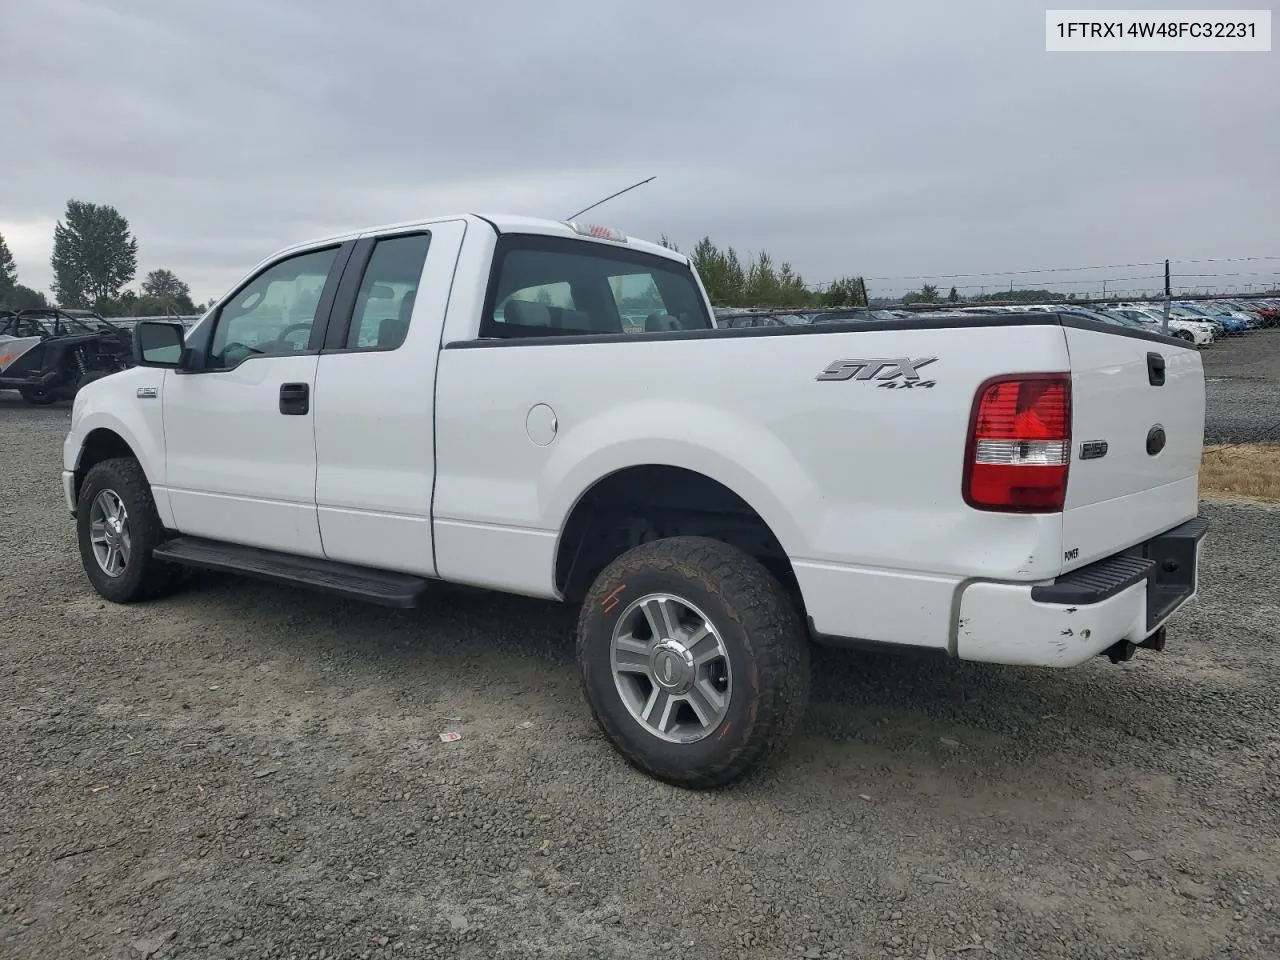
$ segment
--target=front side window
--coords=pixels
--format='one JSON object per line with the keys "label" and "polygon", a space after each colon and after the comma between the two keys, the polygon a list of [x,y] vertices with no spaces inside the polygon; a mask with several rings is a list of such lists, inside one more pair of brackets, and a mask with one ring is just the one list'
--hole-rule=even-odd
{"label": "front side window", "polygon": [[580,336],[586,334],[611,334],[708,329],[713,325],[689,267],[678,262],[623,247],[614,248],[589,241],[510,234],[500,239],[495,256],[495,268],[481,331],[481,337]]}
{"label": "front side window", "polygon": [[231,368],[252,356],[297,354],[308,349],[322,294],[339,248],[335,247],[301,254],[272,265],[248,283],[222,308],[216,322],[208,366],[216,368]]}
{"label": "front side window", "polygon": [[393,350],[401,346],[406,338],[429,245],[429,237],[426,233],[382,238],[375,244],[358,292],[346,345],[348,350]]}

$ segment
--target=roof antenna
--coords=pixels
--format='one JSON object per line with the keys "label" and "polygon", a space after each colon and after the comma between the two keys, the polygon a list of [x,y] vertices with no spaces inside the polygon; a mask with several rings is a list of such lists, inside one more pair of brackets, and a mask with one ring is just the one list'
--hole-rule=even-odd
{"label": "roof antenna", "polygon": [[656,175],[631,185],[608,196],[585,208],[565,219],[570,221],[618,196],[651,182],[656,179]]}

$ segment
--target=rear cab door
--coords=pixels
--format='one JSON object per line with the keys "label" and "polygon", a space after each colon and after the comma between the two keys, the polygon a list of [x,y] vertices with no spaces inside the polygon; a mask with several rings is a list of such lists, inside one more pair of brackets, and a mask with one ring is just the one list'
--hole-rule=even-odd
{"label": "rear cab door", "polygon": [[450,219],[368,233],[359,238],[341,281],[318,365],[315,390],[316,506],[324,554],[328,559],[429,576],[437,574],[431,528],[431,501],[435,477],[435,375],[445,313],[468,224],[465,219]]}

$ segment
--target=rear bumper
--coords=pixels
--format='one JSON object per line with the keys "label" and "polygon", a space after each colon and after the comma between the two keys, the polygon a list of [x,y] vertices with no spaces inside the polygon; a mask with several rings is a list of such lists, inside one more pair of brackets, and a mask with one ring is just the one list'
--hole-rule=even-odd
{"label": "rear bumper", "polygon": [[1208,525],[1198,518],[1121,553],[1079,569],[1045,584],[974,582],[962,589],[957,620],[955,653],[960,659],[1019,665],[1073,667],[1121,643],[1139,644],[1158,631],[1174,612],[1194,597],[1197,591],[1200,547]]}

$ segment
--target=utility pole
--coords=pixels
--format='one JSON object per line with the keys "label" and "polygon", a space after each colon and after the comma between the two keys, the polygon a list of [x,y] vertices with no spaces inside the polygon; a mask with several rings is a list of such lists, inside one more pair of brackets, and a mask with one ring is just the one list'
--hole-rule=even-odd
{"label": "utility pole", "polygon": [[1165,261],[1165,301],[1163,314],[1162,333],[1168,336],[1171,305],[1171,285],[1170,262],[1167,258]]}

